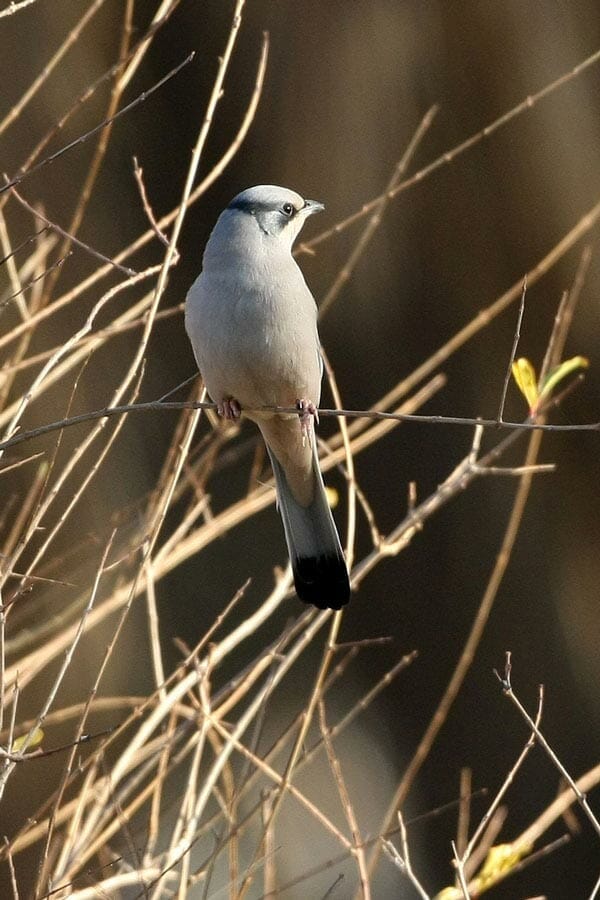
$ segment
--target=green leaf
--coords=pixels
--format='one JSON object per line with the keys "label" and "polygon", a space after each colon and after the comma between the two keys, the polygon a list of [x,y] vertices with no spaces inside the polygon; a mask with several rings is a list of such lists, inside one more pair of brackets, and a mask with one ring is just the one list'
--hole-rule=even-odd
{"label": "green leaf", "polygon": [[561,363],[549,372],[539,390],[539,398],[548,399],[554,389],[565,377],[578,369],[586,368],[590,365],[588,359],[582,356],[576,356]]}

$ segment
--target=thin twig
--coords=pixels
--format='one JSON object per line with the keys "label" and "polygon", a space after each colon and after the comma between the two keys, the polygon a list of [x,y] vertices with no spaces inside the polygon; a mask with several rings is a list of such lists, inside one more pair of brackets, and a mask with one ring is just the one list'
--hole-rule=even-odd
{"label": "thin twig", "polygon": [[[110,537],[104,549],[96,574],[90,594],[88,603],[79,622],[75,635],[47,697],[31,728],[22,740],[19,755],[24,757],[30,744],[36,733],[41,727],[55,699],[56,695],[68,669],[76,649],[85,630],[86,623],[95,601],[104,569],[104,565],[114,538],[114,531]],[[16,763],[13,758],[4,769],[0,777],[0,794],[4,791],[7,781]]]}
{"label": "thin twig", "polygon": [[458,852],[454,841],[451,842],[453,856],[453,860],[456,870],[460,889],[464,900],[470,900],[471,896],[469,890],[465,877],[464,866],[458,855]]}
{"label": "thin twig", "polygon": [[[0,124],[0,136],[17,119],[28,104],[38,92],[69,49],[78,41],[83,31],[102,6],[106,0],[94,0],[66,37],[64,41],[46,64],[27,90],[23,93],[18,102],[14,104]],[[5,10],[4,15],[11,14]],[[13,4],[8,7],[9,11]]]}
{"label": "thin twig", "polygon": [[174,77],[187,65],[191,62],[195,55],[193,51],[187,57],[147,90],[143,91],[132,101],[112,116],[104,120],[85,133],[81,135],[24,172],[0,185],[0,195],[15,187],[33,173],[50,164],[73,148],[86,142],[99,131],[120,118],[142,103]]}
{"label": "thin twig", "polygon": [[423,887],[415,874],[411,864],[408,843],[406,828],[402,814],[398,810],[398,817],[399,827],[402,849],[402,856],[398,851],[392,842],[386,838],[381,838],[381,846],[385,853],[398,868],[407,878],[416,890],[422,900],[430,900],[429,896]]}
{"label": "thin twig", "polygon": [[4,257],[0,258],[0,267],[7,263],[11,259],[15,257],[18,253],[41,235],[48,231],[48,226],[44,226],[44,227],[36,231],[31,235],[26,238],[19,244],[8,252]]}
{"label": "thin twig", "polygon": [[589,900],[596,900],[596,899],[599,895],[600,891],[600,874],[589,897]]}
{"label": "thin twig", "polygon": [[523,286],[514,336],[511,352],[505,376],[497,418],[498,422],[502,422],[507,393],[512,374],[512,368],[516,355],[520,338],[522,321],[525,308],[525,302],[527,287],[527,275],[523,281]]}
{"label": "thin twig", "polygon": [[504,695],[510,699],[530,728],[533,734],[552,762],[573,791],[579,804],[590,822],[596,834],[600,837],[600,822],[591,808],[585,794],[581,791],[576,782],[569,773],[538,727],[538,715],[535,721],[525,709],[512,689],[511,674],[512,666],[510,652],[507,652],[505,670],[503,676],[496,672],[497,677],[501,683]]}
{"label": "thin twig", "polygon": [[[399,782],[379,831],[387,830],[393,820],[396,809],[401,807],[439,732],[448,715],[471,665],[504,577],[519,531],[532,482],[532,474],[524,474],[521,478],[503,538],[501,547],[464,647],[443,695],[405,772]],[[531,433],[525,461],[526,467],[535,464],[541,442],[542,432]],[[373,872],[378,860],[380,848],[376,847],[369,860],[369,872]]]}
{"label": "thin twig", "polygon": [[10,843],[7,837],[4,835],[4,841],[9,868],[11,887],[12,888],[13,900],[19,900],[19,893],[17,883],[16,874]]}
{"label": "thin twig", "polygon": [[45,749],[39,747],[29,750],[25,753],[20,750],[16,752],[7,751],[0,747],[0,758],[11,761],[18,764],[41,759],[62,753],[67,750],[75,748],[111,734],[113,729],[108,728],[102,731],[89,734],[83,734],[75,740],[59,746]]}
{"label": "thin twig", "polygon": [[[41,272],[32,278],[16,292],[3,299],[0,303],[0,310],[25,293],[30,288],[46,277],[49,273],[61,267],[68,258],[73,254],[70,250],[66,255],[62,256]],[[93,255],[110,262],[109,258],[104,257],[92,248],[87,245],[82,245]],[[58,226],[48,224],[47,228],[52,228],[58,231]],[[128,274],[133,270],[127,270],[120,266],[119,268]],[[41,218],[41,214],[35,213]]]}
{"label": "thin twig", "polygon": [[17,468],[21,467],[21,466],[37,459],[44,455],[44,451],[40,451],[22,459],[16,461],[12,463],[8,463],[0,468],[0,475],[2,475]]}
{"label": "thin twig", "polygon": [[353,839],[353,853],[356,859],[363,900],[370,900],[371,896],[370,882],[367,870],[364,846],[357,819],[343,775],[340,762],[335,752],[330,730],[327,725],[324,700],[320,699],[318,704],[320,728],[331,770],[335,780],[341,802]]}
{"label": "thin twig", "polygon": [[140,167],[136,155],[133,158],[135,180],[139,190],[143,208],[149,222],[157,237],[165,247],[168,247],[168,240],[159,227],[155,217],[147,195],[146,188],[143,179],[143,169]]}
{"label": "thin twig", "polygon": [[[487,811],[486,811],[474,833],[460,857],[461,865],[466,865],[478,842],[492,817],[495,813],[512,783],[517,773],[524,763],[525,759],[535,742],[535,733],[533,729],[530,737],[509,772]],[[535,724],[538,728],[542,716],[544,695],[542,686],[540,686]]]}
{"label": "thin twig", "polygon": [[472,772],[470,768],[465,767],[461,769],[460,776],[459,800],[456,845],[457,851],[461,859],[467,846],[471,809],[472,785]]}
{"label": "thin twig", "polygon": [[475,873],[487,858],[491,849],[495,844],[508,816],[508,811],[505,807],[499,806],[488,821],[487,826],[482,834],[478,844],[474,849],[468,861],[464,867],[466,876],[469,877],[470,873]]}
{"label": "thin twig", "polygon": [[438,158],[392,189],[366,203],[355,213],[310,240],[299,245],[296,252],[314,252],[314,248],[332,236],[340,233],[355,222],[372,213],[384,199],[394,199],[407,189],[419,183],[440,168],[453,162],[456,158],[482,141],[521,114],[529,111],[542,99],[569,82],[600,61],[600,49],[582,62],[534,94],[527,97],[517,105],[485,127],[462,142],[451,150],[444,153]]}
{"label": "thin twig", "polygon": [[[516,541],[532,482],[531,473],[522,475],[505,531],[501,548],[465,645],[449,682],[434,714],[396,790],[380,829],[382,833],[389,828],[396,810],[401,807],[442,726],[457,695],[473,659],[503,579]],[[538,431],[531,434],[525,461],[527,467],[535,465],[543,432]],[[553,331],[558,332],[554,339],[556,346],[562,347],[570,320],[563,317],[553,325]],[[377,844],[369,861],[369,872],[373,872],[379,857],[380,850]]]}
{"label": "thin twig", "polygon": [[11,0],[10,4],[6,7],[0,10],[0,18],[12,15],[24,8],[31,5],[38,0],[19,0],[16,3],[16,0]]}
{"label": "thin twig", "polygon": [[[59,250],[60,255],[67,253],[70,249],[83,221],[92,193],[94,185],[96,181],[106,154],[114,123],[111,123],[99,133],[99,139],[97,143],[91,160],[88,166],[82,187],[80,188],[74,211],[63,238],[63,242]],[[132,21],[135,0],[126,0],[120,37],[118,55],[119,61],[123,62],[127,57],[132,35]],[[115,75],[110,93],[109,102],[105,117],[110,118],[117,112],[124,88],[122,80]],[[55,270],[51,275],[45,287],[42,306],[49,302],[61,273]]]}
{"label": "thin twig", "polygon": [[[357,497],[355,469],[351,443],[349,436],[347,422],[343,416],[339,421],[340,431],[345,454],[345,460],[347,475],[347,536],[345,544],[345,556],[348,569],[351,570],[354,562],[356,534],[356,501]],[[341,397],[333,369],[325,352],[322,351],[323,362],[335,406],[341,406]]]}
{"label": "thin twig", "polygon": [[575,308],[579,300],[590,265],[592,254],[591,246],[586,245],[583,249],[571,289],[564,293],[555,317],[555,321],[540,372],[539,383],[542,384],[550,370],[560,362],[573,317]]}
{"label": "thin twig", "polygon": [[386,189],[386,193],[381,201],[377,205],[354,247],[319,306],[319,316],[324,316],[338,296],[345,284],[351,276],[357,264],[367,248],[382,220],[383,214],[390,200],[388,194],[400,181],[424,136],[431,125],[438,110],[438,106],[433,106],[428,111],[419,124],[408,145],[405,152],[395,168]]}
{"label": "thin twig", "polygon": [[[139,41],[125,56],[120,58],[93,82],[87,86],[71,105],[69,109],[57,119],[49,130],[36,145],[20,168],[20,172],[27,171],[50,143],[59,133],[63,131],[67,123],[71,118],[96,92],[100,86],[120,72],[138,53],[169,19],[173,11],[177,7],[179,0],[173,0],[162,19],[155,19]],[[122,75],[119,81],[123,80]],[[46,69],[44,74],[48,74]]]}
{"label": "thin twig", "polygon": [[[103,254],[84,242],[78,239],[56,223],[50,220],[37,209],[27,202],[23,196],[14,188],[11,192],[22,206],[26,209],[34,216],[44,222],[46,226],[62,236],[72,243],[102,262],[107,263],[129,277],[138,274],[135,270],[121,265]],[[59,261],[61,265],[66,257],[63,257]],[[0,185],[0,193],[3,191]]]}
{"label": "thin twig", "polygon": [[[488,429],[501,429],[511,431],[571,433],[569,432],[593,432],[600,431],[600,421],[585,423],[559,424],[550,424],[535,420],[516,422],[486,418],[394,413],[373,410],[324,409],[318,408],[319,417],[363,418],[368,420],[381,421],[387,420],[391,421],[432,425],[457,425],[471,428],[479,426]],[[0,442],[0,451],[49,433],[91,421],[136,412],[178,411],[187,409],[192,410],[216,410],[218,404],[208,401],[157,401],[129,404],[99,409],[46,424],[30,430],[18,433],[5,440]],[[261,407],[260,411],[267,411],[287,416],[298,413],[295,407]],[[257,412],[249,408],[248,412]]]}
{"label": "thin twig", "polygon": [[[287,763],[281,783],[273,802],[270,819],[266,822],[266,827],[273,827],[282,805],[286,793],[292,789],[292,778],[302,750],[319,699],[320,699],[328,671],[334,655],[336,642],[343,616],[343,610],[336,610],[331,617],[330,631],[321,662],[294,744]],[[319,627],[330,618],[330,610],[325,610],[317,615],[313,620]],[[240,888],[238,898],[242,900],[250,885],[250,878],[246,876]]]}

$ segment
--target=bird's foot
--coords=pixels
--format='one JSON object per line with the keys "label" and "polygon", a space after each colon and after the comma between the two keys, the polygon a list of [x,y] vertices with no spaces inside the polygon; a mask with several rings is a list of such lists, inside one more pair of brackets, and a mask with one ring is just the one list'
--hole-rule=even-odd
{"label": "bird's foot", "polygon": [[223,417],[227,420],[235,420],[240,418],[241,414],[241,407],[238,401],[232,398],[227,398],[217,404],[217,411],[218,415]]}
{"label": "bird's foot", "polygon": [[303,446],[308,440],[309,446],[311,443],[315,420],[318,425],[319,420],[317,408],[313,402],[305,399],[297,399],[296,404],[300,420]]}

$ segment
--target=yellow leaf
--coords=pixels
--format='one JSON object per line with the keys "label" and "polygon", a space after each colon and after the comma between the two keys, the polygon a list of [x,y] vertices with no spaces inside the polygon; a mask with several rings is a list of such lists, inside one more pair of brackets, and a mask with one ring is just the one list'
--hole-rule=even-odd
{"label": "yellow leaf", "polygon": [[334,509],[337,505],[339,501],[339,495],[337,491],[333,488],[329,487],[325,487],[325,491],[328,503],[330,508]]}
{"label": "yellow leaf", "polygon": [[524,358],[519,358],[513,362],[512,369],[513,376],[518,387],[527,400],[530,410],[534,410],[538,402],[539,398],[535,369],[528,359]]}
{"label": "yellow leaf", "polygon": [[[491,888],[509,872],[526,856],[531,852],[532,846],[521,844],[504,843],[491,848],[478,874],[470,881],[470,887],[473,891],[473,896],[478,896]],[[463,900],[463,891],[454,887],[447,887],[437,894],[433,900]]]}
{"label": "yellow leaf", "polygon": [[491,848],[481,869],[478,876],[481,883],[482,889],[491,882],[491,884],[495,883],[501,875],[511,870],[530,850],[524,845],[517,846],[508,843],[495,846]]}
{"label": "yellow leaf", "polygon": [[[38,727],[34,731],[26,745],[26,752],[31,750],[40,745],[44,737],[44,733],[42,729]],[[11,753],[16,754],[20,753],[23,749],[26,741],[27,735],[23,735],[13,741],[11,749]]]}

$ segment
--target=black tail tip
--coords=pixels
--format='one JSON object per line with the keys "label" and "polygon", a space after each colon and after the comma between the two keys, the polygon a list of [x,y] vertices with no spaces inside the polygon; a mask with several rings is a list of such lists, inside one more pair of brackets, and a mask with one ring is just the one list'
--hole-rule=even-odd
{"label": "black tail tip", "polygon": [[349,602],[350,596],[350,586],[347,568],[343,557],[334,555],[318,557],[305,557],[296,559],[293,567],[295,587],[299,598],[305,603],[310,604],[320,609],[328,609],[339,610]]}

